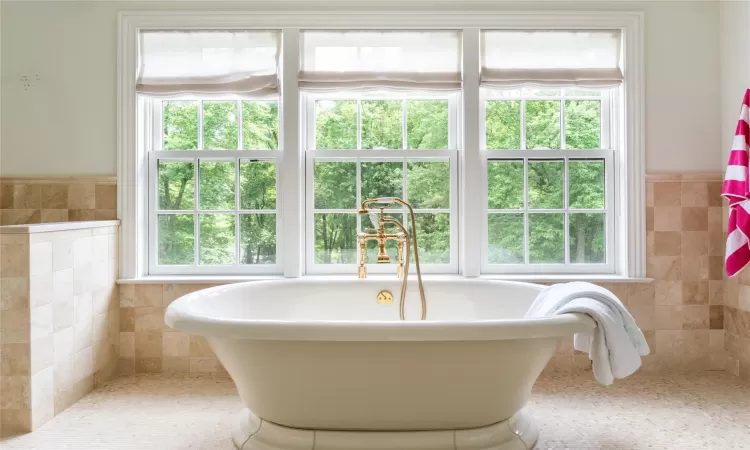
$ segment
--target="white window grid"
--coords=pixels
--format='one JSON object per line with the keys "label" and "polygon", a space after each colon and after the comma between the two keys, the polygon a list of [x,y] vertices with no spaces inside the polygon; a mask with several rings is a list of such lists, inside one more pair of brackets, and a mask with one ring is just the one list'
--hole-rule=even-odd
{"label": "white window grid", "polygon": [[[357,264],[324,264],[315,262],[315,214],[332,213],[347,213],[356,215],[357,230],[372,232],[369,219],[358,214],[356,209],[315,209],[314,174],[315,162],[356,162],[356,206],[360,205],[363,200],[361,193],[361,164],[369,162],[402,162],[402,190],[404,199],[408,201],[407,164],[416,161],[449,163],[450,183],[449,208],[433,209],[415,209],[416,215],[430,213],[448,213],[450,219],[449,244],[449,264],[420,264],[423,273],[458,273],[459,238],[458,219],[458,153],[460,113],[460,94],[436,95],[414,94],[384,95],[344,93],[336,94],[320,94],[306,93],[303,98],[302,116],[305,166],[305,265],[307,274],[356,274]],[[316,150],[315,103],[321,100],[336,101],[357,100],[357,150]],[[420,149],[407,149],[407,115],[406,101],[448,100],[448,148],[436,150]],[[361,149],[361,102],[371,100],[402,100],[402,149]],[[396,272],[395,264],[376,264],[370,257],[366,265],[369,274],[392,274]],[[382,211],[387,214],[403,214],[405,226],[408,214],[405,209],[387,208]],[[410,272],[415,270],[411,263]],[[358,251],[355,247],[355,256]]]}
{"label": "white window grid", "polygon": [[[618,129],[611,124],[617,123],[617,109],[619,89],[603,89],[600,97],[567,94],[565,89],[560,89],[560,94],[552,95],[525,94],[520,90],[510,90],[499,96],[493,96],[491,90],[482,88],[480,92],[480,118],[479,123],[482,184],[484,188],[482,202],[484,211],[482,225],[481,272],[487,274],[615,274],[617,257],[616,234],[617,220],[616,216],[617,206],[616,160],[615,155],[618,139]],[[565,100],[600,100],[601,149],[566,149],[565,142]],[[570,252],[570,213],[603,213],[605,217],[605,263],[572,263]],[[490,214],[523,214],[523,234],[524,264],[498,264],[489,262],[489,229],[488,218]],[[552,214],[564,214],[564,263],[530,263],[529,234],[529,214]],[[491,161],[522,161],[524,165],[523,176],[523,207],[518,209],[489,209],[488,204],[488,166]],[[598,209],[570,208],[569,181],[569,167],[571,162],[603,160],[605,184],[604,208]],[[526,101],[560,101],[560,149],[526,149],[526,105]],[[529,185],[528,180],[529,161],[563,161],[563,207],[552,209],[530,208],[528,202]],[[520,149],[486,149],[486,104],[492,101],[520,101]]]}
{"label": "white window grid", "polygon": [[[150,140],[151,148],[148,152],[148,266],[150,275],[195,275],[208,273],[222,275],[264,275],[281,273],[283,267],[281,243],[279,238],[282,226],[279,213],[279,193],[280,189],[279,174],[280,149],[254,150],[243,149],[243,101],[275,101],[277,100],[246,98],[202,98],[183,96],[149,99],[150,107],[146,109],[150,116]],[[193,215],[194,229],[193,263],[188,265],[159,265],[158,215],[181,214]],[[240,242],[241,238],[240,217],[247,214],[271,214],[276,216],[276,255],[274,264],[240,264],[241,254]],[[200,216],[204,214],[227,214],[234,215],[234,238],[235,260],[233,264],[215,265],[200,264]],[[197,140],[199,150],[163,150],[163,106],[169,101],[196,101],[198,105]],[[194,200],[193,209],[179,210],[159,210],[158,162],[181,162],[193,163]],[[276,181],[277,203],[274,209],[241,209],[240,186],[240,163],[265,162],[273,163],[276,168]],[[237,103],[238,138],[238,150],[204,150],[203,103],[212,101],[233,101]],[[225,162],[234,164],[235,187],[234,208],[217,210],[200,210],[200,162]]]}

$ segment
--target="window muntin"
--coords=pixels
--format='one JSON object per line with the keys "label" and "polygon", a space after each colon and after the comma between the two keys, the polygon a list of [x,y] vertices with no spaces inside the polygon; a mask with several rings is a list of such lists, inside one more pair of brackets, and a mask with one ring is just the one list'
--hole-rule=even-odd
{"label": "window muntin", "polygon": [[280,269],[277,239],[277,199],[278,129],[278,103],[274,100],[262,100],[182,97],[151,99],[154,130],[149,162],[151,200],[149,204],[150,238],[149,269],[152,274],[169,273],[189,274],[194,273],[277,273]]}
{"label": "window muntin", "polygon": [[579,88],[524,88],[518,89],[482,91],[482,133],[487,195],[482,271],[486,273],[612,273],[614,269],[614,154],[610,128],[613,98],[617,93],[615,89],[596,90]]}
{"label": "window muntin", "polygon": [[[356,233],[373,230],[368,218],[356,214],[361,201],[367,198],[390,196],[401,197],[412,203],[415,209],[421,263],[427,272],[457,272],[457,221],[454,214],[457,209],[457,94],[397,94],[391,93],[369,94],[343,93],[337,94],[307,94],[306,103],[307,225],[307,273],[348,273],[356,269]],[[368,270],[373,273],[394,273],[396,268],[375,265],[375,242],[368,244]],[[384,214],[398,219],[411,230],[410,219],[403,208],[384,209]],[[387,248],[392,264],[396,264],[396,244],[388,243]]]}

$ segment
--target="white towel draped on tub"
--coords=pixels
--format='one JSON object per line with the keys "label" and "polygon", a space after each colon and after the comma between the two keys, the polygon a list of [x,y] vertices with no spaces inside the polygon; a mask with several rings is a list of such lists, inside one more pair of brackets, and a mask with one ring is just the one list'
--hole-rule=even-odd
{"label": "white towel draped on tub", "polygon": [[615,378],[623,378],[635,372],[642,365],[640,356],[649,354],[649,348],[644,336],[631,315],[617,297],[607,289],[587,282],[571,282],[562,284],[555,284],[543,290],[537,297],[526,314],[526,318],[534,318],[569,313],[587,314],[596,322],[597,326],[592,333],[579,333],[574,336],[574,349],[588,353],[592,361],[593,373],[597,381],[603,385],[611,385]]}

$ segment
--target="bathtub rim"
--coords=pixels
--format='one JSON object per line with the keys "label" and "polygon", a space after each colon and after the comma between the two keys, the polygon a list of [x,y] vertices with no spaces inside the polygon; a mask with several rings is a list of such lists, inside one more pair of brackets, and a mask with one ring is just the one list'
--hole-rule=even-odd
{"label": "bathtub rim", "polygon": [[[581,314],[564,314],[556,316],[531,319],[512,319],[437,321],[374,321],[251,319],[210,317],[199,314],[191,308],[191,303],[211,293],[228,288],[235,289],[248,285],[291,283],[320,283],[321,280],[294,279],[257,281],[212,287],[184,295],[170,304],[165,312],[165,323],[171,328],[187,333],[217,338],[260,340],[306,341],[336,341],[340,342],[363,341],[476,341],[544,338],[569,336],[576,333],[592,331],[597,325],[589,316]],[[528,287],[540,291],[546,286],[523,282],[496,280],[465,280],[434,281],[430,284],[482,283],[502,286],[509,285]],[[380,280],[355,280],[358,283],[376,283]]]}

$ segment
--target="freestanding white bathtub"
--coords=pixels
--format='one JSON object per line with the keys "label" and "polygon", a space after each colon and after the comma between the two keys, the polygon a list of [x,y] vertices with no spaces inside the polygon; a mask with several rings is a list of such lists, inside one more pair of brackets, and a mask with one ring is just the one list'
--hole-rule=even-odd
{"label": "freestanding white bathtub", "polygon": [[[406,321],[399,321],[399,280],[301,279],[241,283],[212,288],[185,295],[168,306],[165,323],[178,330],[207,337],[210,345],[235,382],[245,407],[232,437],[238,449],[339,450],[373,449],[476,450],[483,449],[524,450],[532,448],[539,432],[523,406],[529,398],[532,386],[561,340],[596,326],[587,316],[569,315],[530,320],[522,318],[542,286],[525,283],[477,280],[425,281],[428,308],[427,321],[409,320],[420,316],[416,282],[407,293]],[[393,304],[380,304],[376,299],[381,290],[389,290],[394,298]]]}

